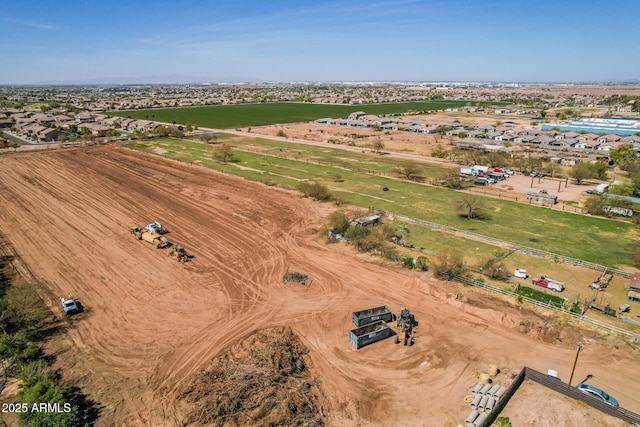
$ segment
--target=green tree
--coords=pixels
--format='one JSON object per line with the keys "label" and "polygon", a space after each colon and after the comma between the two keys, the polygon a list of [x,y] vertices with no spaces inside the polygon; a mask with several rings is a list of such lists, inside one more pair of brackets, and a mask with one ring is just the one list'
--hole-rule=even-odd
{"label": "green tree", "polygon": [[630,183],[622,183],[624,184],[614,185],[610,186],[608,192],[611,194],[626,196],[633,196],[634,190],[634,186]]}
{"label": "green tree", "polygon": [[590,162],[581,162],[571,168],[568,173],[570,177],[574,179],[577,185],[581,185],[585,180],[595,178],[594,170]]}
{"label": "green tree", "polygon": [[341,233],[344,233],[348,229],[350,225],[350,221],[348,217],[343,212],[339,211],[335,211],[329,214],[327,219],[329,226],[332,230],[337,230]]}
{"label": "green tree", "polygon": [[609,153],[609,158],[613,161],[617,163],[621,169],[626,170],[630,170],[637,161],[638,160],[637,151],[633,144],[624,144],[615,149],[612,149]]}

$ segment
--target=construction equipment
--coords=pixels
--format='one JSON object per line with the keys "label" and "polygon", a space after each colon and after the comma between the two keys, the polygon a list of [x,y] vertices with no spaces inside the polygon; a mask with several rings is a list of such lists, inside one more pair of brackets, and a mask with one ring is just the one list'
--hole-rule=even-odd
{"label": "construction equipment", "polygon": [[145,229],[153,233],[160,234],[164,234],[167,232],[166,231],[158,221],[152,223],[145,226]]}
{"label": "construction equipment", "polygon": [[413,330],[413,326],[409,323],[404,323],[400,332],[396,335],[395,339],[395,343],[397,344],[401,343],[405,346],[411,346],[413,343],[413,338],[410,336]]}
{"label": "construction equipment", "polygon": [[183,262],[184,263],[188,261],[189,260],[189,256],[184,248],[180,246],[173,246],[168,254],[168,256],[175,259],[179,262]]}
{"label": "construction equipment", "polygon": [[396,344],[401,343],[406,346],[411,346],[413,343],[413,339],[411,335],[413,331],[413,328],[418,326],[418,322],[415,319],[414,315],[405,307],[401,311],[396,320],[396,325],[400,330],[396,336],[395,341]]}
{"label": "construction equipment", "polygon": [[164,248],[168,247],[172,245],[170,241],[164,237],[160,236],[156,233],[140,227],[133,227],[129,229],[130,233],[136,237],[136,239],[145,241],[152,244],[156,248]]}

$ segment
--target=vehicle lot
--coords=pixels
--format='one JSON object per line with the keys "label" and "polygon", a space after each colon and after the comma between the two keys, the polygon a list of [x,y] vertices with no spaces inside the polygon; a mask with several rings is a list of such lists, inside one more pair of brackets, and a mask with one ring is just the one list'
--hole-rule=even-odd
{"label": "vehicle lot", "polygon": [[[314,374],[321,379],[330,426],[352,424],[355,418],[363,425],[439,425],[446,417],[454,425],[465,417],[462,399],[477,379],[476,374],[493,362],[517,372],[524,364],[542,370],[552,366],[565,376],[570,372],[576,341],[589,338],[576,372],[576,378],[590,373],[615,383],[625,394],[616,396],[622,406],[639,412],[640,403],[624,396],[640,396],[640,383],[633,379],[638,361],[631,346],[616,347],[567,326],[548,335],[549,321],[505,302],[489,300],[483,293],[378,265],[354,254],[345,245],[324,245],[315,232],[324,225],[323,215],[331,206],[312,203],[296,194],[143,153],[111,147],[91,148],[32,154],[13,154],[0,157],[0,169],[12,171],[0,180],[0,229],[35,275],[51,290],[52,301],[69,292],[79,295],[88,309],[61,342],[49,344],[60,352],[57,363],[68,379],[85,386],[92,396],[107,407],[101,425],[157,425],[180,424],[189,407],[180,397],[190,382],[216,355],[253,331],[272,326],[290,326],[310,350]],[[397,347],[388,339],[356,352],[348,342],[352,311],[387,303],[395,311],[407,304],[420,322],[413,347]],[[157,220],[169,229],[174,242],[188,247],[196,258],[184,265],[172,261],[161,251],[131,238],[128,227]],[[286,271],[299,271],[310,276],[311,286],[282,282]],[[448,298],[449,292],[463,292],[468,302]],[[424,401],[437,392],[443,397],[425,406]]]}

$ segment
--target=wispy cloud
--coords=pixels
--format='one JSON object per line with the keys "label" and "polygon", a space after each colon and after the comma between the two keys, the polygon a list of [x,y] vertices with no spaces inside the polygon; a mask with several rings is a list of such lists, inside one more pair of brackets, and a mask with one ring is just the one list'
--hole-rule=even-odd
{"label": "wispy cloud", "polygon": [[2,21],[33,29],[44,31],[48,31],[57,29],[57,26],[45,23],[28,20],[13,18],[2,17],[1,19]]}

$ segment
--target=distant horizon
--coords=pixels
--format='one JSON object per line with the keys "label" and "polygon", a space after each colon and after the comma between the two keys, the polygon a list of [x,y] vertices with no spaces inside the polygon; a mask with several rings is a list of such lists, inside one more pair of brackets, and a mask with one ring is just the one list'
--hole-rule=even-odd
{"label": "distant horizon", "polygon": [[0,54],[6,62],[0,71],[0,86],[60,86],[102,84],[163,84],[263,82],[466,82],[551,84],[628,83],[639,81],[640,55],[632,54],[640,43],[640,33],[636,20],[640,13],[640,2],[633,0],[614,0],[598,2],[540,0],[532,4],[508,0],[347,0],[303,0],[293,3],[287,1],[223,0],[216,2],[155,0],[96,2],[6,0],[0,20]]}
{"label": "distant horizon", "polygon": [[250,81],[236,81],[229,79],[224,81],[206,80],[162,81],[142,80],[132,79],[128,82],[117,79],[112,80],[106,78],[102,79],[93,79],[89,81],[74,82],[70,81],[64,82],[49,81],[30,83],[0,83],[0,87],[79,87],[102,86],[179,85],[283,85],[317,85],[322,84],[355,85],[400,84],[418,84],[433,85],[444,84],[453,85],[458,84],[463,85],[467,84],[488,85],[543,85],[613,86],[640,85],[640,79],[625,81],[478,81],[470,80],[466,81],[458,80],[387,80],[383,81],[361,80],[347,80],[343,81],[327,80],[271,81],[262,80]]}

